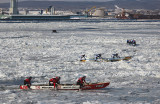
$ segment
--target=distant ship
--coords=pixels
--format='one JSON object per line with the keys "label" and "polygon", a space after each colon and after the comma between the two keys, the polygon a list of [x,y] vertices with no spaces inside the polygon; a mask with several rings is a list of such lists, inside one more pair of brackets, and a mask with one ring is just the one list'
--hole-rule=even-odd
{"label": "distant ship", "polygon": [[9,19],[14,20],[69,20],[70,18],[70,16],[68,15],[11,15]]}

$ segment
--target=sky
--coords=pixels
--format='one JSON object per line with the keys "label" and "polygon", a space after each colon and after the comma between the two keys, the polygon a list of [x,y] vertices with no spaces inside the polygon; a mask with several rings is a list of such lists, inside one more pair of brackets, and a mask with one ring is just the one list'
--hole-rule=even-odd
{"label": "sky", "polygon": [[[96,0],[17,0],[20,1],[98,1]],[[6,3],[10,2],[10,0],[0,0],[0,3]],[[114,1],[112,0],[97,0],[101,2],[108,1]]]}

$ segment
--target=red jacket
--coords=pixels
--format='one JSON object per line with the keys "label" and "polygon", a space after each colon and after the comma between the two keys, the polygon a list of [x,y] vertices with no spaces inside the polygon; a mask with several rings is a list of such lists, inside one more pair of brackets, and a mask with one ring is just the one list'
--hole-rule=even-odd
{"label": "red jacket", "polygon": [[58,83],[59,83],[59,79],[53,78],[52,77],[49,81],[49,82]]}
{"label": "red jacket", "polygon": [[31,85],[31,79],[27,78],[29,79],[25,79],[25,81],[26,83]]}
{"label": "red jacket", "polygon": [[80,82],[82,85],[85,81],[86,84],[85,78],[81,77],[82,78],[79,78],[77,82]]}

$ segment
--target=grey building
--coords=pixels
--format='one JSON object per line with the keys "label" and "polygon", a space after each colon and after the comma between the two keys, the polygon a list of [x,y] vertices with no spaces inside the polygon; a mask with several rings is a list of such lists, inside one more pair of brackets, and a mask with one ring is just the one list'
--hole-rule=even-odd
{"label": "grey building", "polygon": [[18,0],[11,0],[10,3],[9,14],[18,14]]}

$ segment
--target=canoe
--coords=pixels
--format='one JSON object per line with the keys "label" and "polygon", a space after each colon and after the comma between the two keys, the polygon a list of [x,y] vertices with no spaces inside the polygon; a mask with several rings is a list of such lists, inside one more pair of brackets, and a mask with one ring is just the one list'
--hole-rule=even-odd
{"label": "canoe", "polygon": [[81,90],[79,89],[84,90],[92,90],[99,89],[107,87],[110,83],[111,82],[107,82],[105,83],[90,83],[86,84],[81,88],[80,89],[80,85],[70,84],[57,84],[56,86],[42,85],[31,85],[30,87],[26,85],[20,85],[19,89],[20,88],[21,89],[25,89],[40,90],[48,89],[53,90]]}
{"label": "canoe", "polygon": [[104,83],[92,83],[85,85],[84,86],[83,88],[82,86],[82,90],[90,90],[101,89],[107,87],[110,83],[111,82],[108,82]]}
{"label": "canoe", "polygon": [[133,56],[126,56],[126,57],[112,58],[102,58],[95,61],[94,59],[93,59],[79,60],[82,62],[90,61],[99,62],[110,62],[121,61],[125,60],[126,61],[130,60],[132,57]]}
{"label": "canoe", "polygon": [[107,59],[103,58],[104,61],[110,62],[121,61],[125,60],[126,61],[131,59],[133,57],[131,56],[126,56],[128,57],[124,57],[114,58],[105,58]]}

